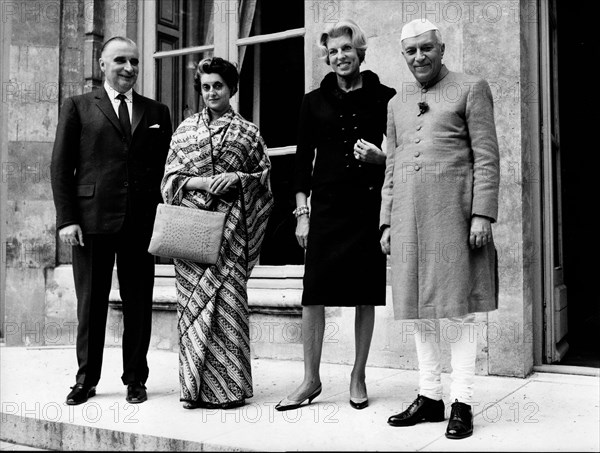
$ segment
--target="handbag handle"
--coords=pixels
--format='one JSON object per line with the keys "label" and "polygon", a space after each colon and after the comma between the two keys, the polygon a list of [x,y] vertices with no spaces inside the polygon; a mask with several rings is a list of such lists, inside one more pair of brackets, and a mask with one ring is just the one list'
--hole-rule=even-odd
{"label": "handbag handle", "polygon": [[[183,188],[185,184],[180,184],[179,188],[177,189],[172,198],[170,204],[173,204],[173,202],[177,197],[179,193]],[[187,180],[186,181],[187,183]]]}

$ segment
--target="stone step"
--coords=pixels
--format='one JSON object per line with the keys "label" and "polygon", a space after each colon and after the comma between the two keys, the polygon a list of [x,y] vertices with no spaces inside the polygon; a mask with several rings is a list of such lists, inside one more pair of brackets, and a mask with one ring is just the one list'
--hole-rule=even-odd
{"label": "stone step", "polygon": [[[262,307],[268,307],[274,310],[287,307],[301,310],[300,306],[302,293],[302,290],[298,288],[288,288],[284,287],[278,288],[268,288],[248,286],[248,301],[251,309],[259,310]],[[159,285],[154,287],[153,295],[154,309],[170,309],[175,310],[175,305],[177,301],[176,289],[174,285]],[[110,293],[109,302],[114,303],[120,303],[121,299],[118,288],[112,288]],[[296,313],[287,311],[291,314],[298,314]]]}

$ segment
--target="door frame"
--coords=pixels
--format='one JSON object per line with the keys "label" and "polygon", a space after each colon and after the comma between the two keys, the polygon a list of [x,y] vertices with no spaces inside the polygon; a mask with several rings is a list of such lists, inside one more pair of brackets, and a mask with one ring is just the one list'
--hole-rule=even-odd
{"label": "door frame", "polygon": [[540,110],[541,128],[540,132],[541,154],[541,180],[542,256],[542,305],[543,317],[542,352],[541,356],[543,364],[550,364],[560,361],[568,350],[568,344],[565,340],[567,329],[567,289],[564,283],[563,255],[562,210],[560,156],[560,141],[558,111],[558,95],[556,43],[556,11],[555,0],[539,1],[538,6],[540,27],[539,31],[540,85]]}
{"label": "door frame", "polygon": [[[8,210],[7,206],[8,200],[8,185],[7,176],[5,173],[5,166],[8,162],[8,103],[6,99],[2,99],[0,103],[0,220],[0,327],[0,339],[4,339],[4,331],[6,311],[6,300],[5,296],[6,290],[7,252],[6,247],[7,225],[6,221]],[[0,20],[0,56],[1,68],[0,73],[3,81],[8,81],[10,76],[10,49],[12,22],[11,20]],[[2,97],[6,96],[5,92]]]}

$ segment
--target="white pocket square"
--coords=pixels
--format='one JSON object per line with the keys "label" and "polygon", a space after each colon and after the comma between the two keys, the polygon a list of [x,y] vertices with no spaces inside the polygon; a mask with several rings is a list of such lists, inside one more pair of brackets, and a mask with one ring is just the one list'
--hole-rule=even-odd
{"label": "white pocket square", "polygon": [[155,125],[152,125],[148,128],[160,128],[160,125],[158,124],[153,124]]}

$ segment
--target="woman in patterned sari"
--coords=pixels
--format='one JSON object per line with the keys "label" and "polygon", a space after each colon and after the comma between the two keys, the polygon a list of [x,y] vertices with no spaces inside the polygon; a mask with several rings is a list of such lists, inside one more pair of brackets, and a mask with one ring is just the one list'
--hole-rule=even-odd
{"label": "woman in patterned sari", "polygon": [[238,76],[236,68],[228,61],[217,57],[199,62],[194,81],[195,89],[201,92],[205,106],[200,113],[190,116],[182,122],[173,135],[161,187],[163,199],[168,203],[201,209],[211,209],[228,213],[219,257],[216,265],[206,265],[179,259],[174,260],[178,306],[179,352],[181,396],[185,408],[229,408],[245,404],[245,399],[253,396],[250,358],[249,315],[247,293],[247,281],[256,262],[273,202],[269,181],[270,163],[264,142],[256,125],[245,120],[231,108],[229,101],[237,90]]}

